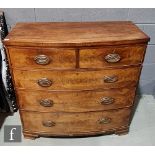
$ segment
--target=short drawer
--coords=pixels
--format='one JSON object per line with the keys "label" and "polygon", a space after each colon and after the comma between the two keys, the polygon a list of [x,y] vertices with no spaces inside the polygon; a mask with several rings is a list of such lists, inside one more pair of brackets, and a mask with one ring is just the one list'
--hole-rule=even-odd
{"label": "short drawer", "polygon": [[131,106],[133,103],[134,98],[135,94],[135,88],[123,88],[121,89],[115,89],[100,91],[86,91],[72,92],[62,92],[64,91],[57,92],[45,91],[47,92],[41,91],[33,91],[21,90],[17,90],[20,108],[20,109],[32,111],[49,112],[86,112],[91,111],[106,110],[122,108]]}
{"label": "short drawer", "polygon": [[15,82],[15,86],[18,88],[26,89],[49,90],[85,90],[100,89],[117,88],[130,86],[134,86],[137,84],[139,76],[141,69],[141,67],[135,67],[131,68],[113,69],[86,71],[62,71],[42,70],[20,70],[14,69],[13,72]]}
{"label": "short drawer", "polygon": [[75,68],[76,64],[75,50],[73,49],[65,49],[47,48],[43,49],[43,48],[38,49],[30,48],[9,48],[9,53],[11,61],[12,67],[21,68],[52,68],[56,69],[63,68]]}
{"label": "short drawer", "polygon": [[42,132],[57,135],[69,135],[78,133],[95,132],[100,132],[110,130],[114,130],[123,126],[125,126],[129,125],[129,118],[131,110],[132,109],[125,109],[117,110],[101,112],[97,112],[77,113],[45,113],[31,112],[21,111],[21,115],[23,120],[24,131],[25,130],[32,132]]}
{"label": "short drawer", "polygon": [[144,54],[146,49],[146,45],[136,45],[138,46],[120,47],[109,47],[99,48],[85,49],[81,49],[80,52],[80,67],[83,68],[102,68],[110,66],[112,67],[117,66],[122,66],[139,64],[143,62]]}

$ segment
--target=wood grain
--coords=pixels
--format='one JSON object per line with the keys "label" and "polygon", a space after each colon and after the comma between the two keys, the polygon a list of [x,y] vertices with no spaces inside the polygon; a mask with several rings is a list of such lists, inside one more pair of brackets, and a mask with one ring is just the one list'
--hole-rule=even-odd
{"label": "wood grain", "polygon": [[16,25],[11,32],[6,38],[4,41],[5,46],[6,45],[29,46],[42,46],[63,47],[72,46],[76,47],[85,46],[111,45],[141,43],[145,43],[149,41],[149,37],[145,34],[135,25],[131,22],[125,21],[119,22],[67,22],[61,23],[57,22],[43,23],[44,22],[39,23],[35,22],[36,23],[17,23]]}
{"label": "wood grain", "polygon": [[[23,133],[25,137],[34,139],[41,136],[85,136],[114,133],[119,135],[128,133],[132,114],[134,106],[134,101],[135,93],[140,75],[141,70],[147,44],[150,38],[136,26],[131,22],[84,22],[44,23],[18,23],[4,40],[4,44],[7,50],[7,54],[15,91],[23,128]],[[121,58],[117,63],[109,63],[105,61],[104,57],[109,54],[114,54]],[[34,58],[39,55],[46,55],[47,57],[38,58],[44,61],[49,58],[49,63],[45,65],[37,64]],[[109,105],[101,104],[103,97],[113,98],[113,102]],[[44,107],[45,103],[40,105],[40,100],[44,100],[52,102],[51,107]],[[38,79],[47,78],[45,82],[38,83]],[[48,85],[48,87],[42,87],[41,84]],[[108,123],[103,122],[107,119]],[[102,124],[98,123],[102,120]],[[46,125],[54,125],[49,127]],[[105,83],[109,81],[111,83]],[[52,121],[50,123],[46,121]]]}
{"label": "wood grain", "polygon": [[[59,69],[59,68],[63,69],[70,68],[75,68],[76,66],[76,59],[75,50],[73,49],[65,49],[47,48],[37,48],[39,49],[33,48],[22,48],[16,47],[18,48],[9,48],[9,55],[10,53],[12,67],[19,68],[29,68],[27,69],[34,68],[39,68],[43,69],[48,68]],[[34,58],[40,55],[46,55],[50,60],[49,64],[46,65],[38,64],[35,62]]]}
{"label": "wood grain", "polygon": [[[127,126],[129,123],[129,118],[131,110],[126,108],[125,109],[108,111],[100,112],[77,113],[48,113],[30,112],[22,111],[23,123],[24,129],[29,131],[30,132],[47,132],[51,134],[63,135],[67,135],[79,133],[90,132],[98,132],[115,129],[119,128],[123,126]],[[43,120],[44,121],[53,121],[56,125],[51,127],[46,127],[42,125]],[[106,124],[101,124],[100,125],[99,120],[104,118],[107,117],[111,119],[111,122]]]}
{"label": "wood grain", "polygon": [[[121,108],[128,107],[133,105],[133,101],[135,94],[135,88],[123,88],[121,89],[115,89],[100,91],[88,91],[68,92],[63,91],[65,92],[38,91],[18,90],[16,91],[19,95],[19,103],[20,109],[30,111],[51,112],[82,112],[97,111],[115,109]],[[40,101],[44,99],[52,100],[54,104],[50,107],[45,107],[40,104]],[[110,97],[114,99],[114,102],[110,104],[101,104],[102,98],[104,98],[105,97]]]}
{"label": "wood grain", "polygon": [[[80,68],[97,68],[112,67],[130,65],[139,64],[143,62],[143,60],[146,48],[146,45],[133,45],[135,46],[131,46],[121,47],[115,46],[99,48],[83,49],[80,50]],[[107,62],[105,59],[105,58],[108,54],[112,54],[114,53],[119,54],[120,57],[120,61],[113,63]]]}
{"label": "wood grain", "polygon": [[[42,70],[20,70],[14,69],[13,72],[14,77],[15,81],[15,86],[18,88],[24,89],[43,90],[79,90],[84,89],[82,90],[101,89],[117,88],[122,87],[134,86],[137,84],[139,75],[141,70],[141,67],[134,67],[130,68],[114,69],[96,70],[88,71],[89,70],[81,71],[62,71]],[[43,78],[46,78],[52,81],[52,85],[49,87],[42,87],[37,84],[38,80]],[[113,83],[105,83],[104,81],[104,77],[111,76],[112,76],[115,75],[118,79],[119,80]]]}

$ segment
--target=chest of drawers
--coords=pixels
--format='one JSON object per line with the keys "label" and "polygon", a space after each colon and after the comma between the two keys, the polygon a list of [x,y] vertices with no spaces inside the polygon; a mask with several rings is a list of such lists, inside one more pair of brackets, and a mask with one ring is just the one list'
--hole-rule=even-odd
{"label": "chest of drawers", "polygon": [[14,86],[16,94],[25,138],[36,138],[42,136],[87,136],[101,134],[107,134],[114,133],[119,135],[128,133],[134,109],[134,99],[144,57],[149,37],[139,29],[131,22],[100,22],[68,23],[18,23],[4,40],[12,76],[14,81]]}

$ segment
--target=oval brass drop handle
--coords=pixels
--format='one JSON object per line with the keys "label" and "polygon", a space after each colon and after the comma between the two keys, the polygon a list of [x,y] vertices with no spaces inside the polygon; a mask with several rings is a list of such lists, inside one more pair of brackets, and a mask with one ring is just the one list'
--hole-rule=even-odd
{"label": "oval brass drop handle", "polygon": [[107,124],[111,123],[111,118],[109,117],[104,117],[98,120],[99,124]]}
{"label": "oval brass drop handle", "polygon": [[113,83],[117,81],[118,81],[118,77],[116,75],[113,75],[109,76],[105,76],[104,78],[104,82],[107,83]]}
{"label": "oval brass drop handle", "polygon": [[42,65],[46,65],[50,63],[51,59],[46,55],[37,55],[37,57],[36,55],[34,59],[37,64]]}
{"label": "oval brass drop handle", "polygon": [[46,127],[52,127],[56,125],[56,123],[52,121],[48,120],[49,121],[42,121],[42,125]]}
{"label": "oval brass drop handle", "polygon": [[49,87],[54,83],[52,81],[46,78],[42,78],[37,81],[37,82],[39,86],[44,87]]}
{"label": "oval brass drop handle", "polygon": [[107,55],[103,58],[108,62],[111,63],[115,63],[120,61],[121,59],[120,55],[116,53],[112,53]]}
{"label": "oval brass drop handle", "polygon": [[53,100],[47,99],[41,99],[39,102],[41,106],[46,107],[52,107],[54,103]]}
{"label": "oval brass drop handle", "polygon": [[115,99],[111,97],[103,97],[102,99],[101,97],[100,104],[104,105],[108,105],[114,103]]}

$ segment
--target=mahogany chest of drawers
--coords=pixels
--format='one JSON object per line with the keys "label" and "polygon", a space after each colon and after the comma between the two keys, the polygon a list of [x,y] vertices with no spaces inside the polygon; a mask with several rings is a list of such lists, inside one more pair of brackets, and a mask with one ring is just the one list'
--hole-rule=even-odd
{"label": "mahogany chest of drawers", "polygon": [[18,23],[4,40],[5,45],[13,79],[23,128],[23,133],[26,138],[36,138],[42,136],[87,136],[101,134],[107,134],[114,133],[119,135],[128,133],[134,109],[134,99],[144,57],[149,37],[131,22],[85,22],[81,23],[75,22],[65,23]]}

